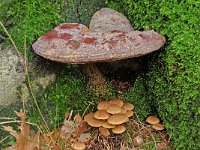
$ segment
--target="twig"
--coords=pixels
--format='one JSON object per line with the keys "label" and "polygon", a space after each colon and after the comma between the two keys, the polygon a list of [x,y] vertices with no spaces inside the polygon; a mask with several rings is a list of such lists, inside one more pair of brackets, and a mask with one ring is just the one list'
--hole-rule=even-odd
{"label": "twig", "polygon": [[[40,109],[36,98],[34,94],[33,95],[33,91],[30,78],[29,76],[27,64],[27,60],[26,57],[27,59],[26,48],[26,34],[24,34],[24,65],[25,75],[27,76],[28,86],[30,88],[30,92],[34,102],[39,113],[42,118],[43,122],[44,122],[46,131],[47,131],[49,134],[50,130],[46,121]],[[55,143],[54,139],[50,136],[51,141],[54,143]],[[46,136],[45,133],[44,136]],[[24,106],[25,108],[25,105]]]}
{"label": "twig", "polygon": [[14,47],[17,52],[18,56],[21,57],[21,55],[18,49],[11,36],[8,32],[7,30],[1,21],[0,20],[0,24],[4,30],[7,36],[8,36]]}
{"label": "twig", "polygon": [[[19,120],[15,120],[13,121],[5,121],[0,123],[0,125],[2,125],[12,123],[21,123],[23,121]],[[38,125],[30,122],[25,122],[28,124],[36,126]]]}
{"label": "twig", "polygon": [[89,103],[85,109],[82,115],[82,119],[85,115],[85,114],[89,108],[92,103],[90,101]]}
{"label": "twig", "polygon": [[2,125],[12,123],[21,123],[21,121],[15,121],[17,120],[13,121],[5,121],[0,123],[0,125]]}
{"label": "twig", "polygon": [[3,143],[6,139],[10,137],[12,135],[8,136],[4,138],[0,141],[0,143]]}
{"label": "twig", "polygon": [[133,141],[129,132],[127,130],[127,133],[128,137],[131,142],[132,146],[133,145]]}
{"label": "twig", "polygon": [[15,120],[15,118],[5,117],[0,117],[0,120]]}

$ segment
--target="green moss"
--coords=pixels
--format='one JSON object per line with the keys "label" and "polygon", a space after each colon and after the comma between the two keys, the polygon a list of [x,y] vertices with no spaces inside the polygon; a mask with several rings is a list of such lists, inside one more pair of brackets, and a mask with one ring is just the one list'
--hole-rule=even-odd
{"label": "green moss", "polygon": [[[12,1],[5,0],[0,1],[0,19],[6,27],[8,29],[9,33],[15,42],[20,52],[24,52],[24,35],[26,34],[27,53],[29,57],[32,56],[31,51],[31,44],[40,36],[49,31],[61,23],[66,22],[72,22],[83,23],[88,25],[90,18],[97,9],[98,8],[104,6],[105,0],[97,1],[99,0],[93,0],[89,2],[78,0],[76,1],[72,0],[68,1],[60,0],[49,0],[51,1],[41,0],[36,1],[34,0],[10,0]],[[4,35],[4,32],[2,28],[0,28],[0,34]],[[6,42],[10,44],[9,38]]]}
{"label": "green moss", "polygon": [[[31,55],[30,48],[32,42],[38,37],[50,30],[58,24],[62,22],[64,22],[64,18],[61,17],[62,12],[61,11],[61,7],[63,2],[62,0],[50,1],[41,0],[37,1],[33,0],[25,1],[27,0],[13,0],[11,1],[3,0],[0,5],[0,9],[2,13],[0,13],[0,20],[2,20],[9,32],[9,33],[15,42],[20,52],[23,52],[24,38],[25,33],[26,37],[27,51],[29,57]],[[2,28],[1,30],[0,28],[0,32],[3,32]]]}
{"label": "green moss", "polygon": [[127,0],[116,1],[108,0],[108,6],[116,9],[123,13],[128,17],[135,28],[140,30],[147,29],[153,29],[167,37],[167,42],[165,48],[151,56],[149,56],[149,70],[143,82],[143,84],[147,85],[147,91],[148,95],[145,100],[150,102],[157,106],[157,110],[166,127],[168,132],[172,137],[173,144],[175,145],[176,149],[200,149],[200,129],[200,122],[198,118],[200,118],[200,92],[199,94],[200,86],[200,67],[199,63],[200,57],[200,50],[199,36],[200,32],[199,27],[200,21],[199,17],[200,13],[200,3],[194,0],[192,1],[160,1],[162,0],[154,1],[145,0],[141,1],[133,1]]}
{"label": "green moss", "polygon": [[[78,113],[82,114],[89,104],[89,100],[91,102],[95,101],[95,98],[91,100],[91,96],[87,93],[87,90],[85,90],[86,86],[86,80],[82,74],[78,66],[69,66],[63,65],[61,68],[59,64],[59,69],[63,71],[57,74],[57,77],[55,83],[48,87],[44,92],[40,93],[37,94],[37,100],[44,116],[49,125],[49,127],[55,127],[55,128],[61,124],[64,119],[65,113],[73,110],[74,114]],[[41,118],[37,110],[33,101],[29,103],[28,104],[28,109],[27,109],[29,112],[28,117],[29,115],[29,120],[35,122],[39,124],[41,124]],[[90,108],[90,111],[94,105],[95,104],[91,104],[89,108]]]}
{"label": "green moss", "polygon": [[[13,0],[9,1],[5,0],[0,1],[0,19],[3,23],[9,32],[19,50],[19,51],[23,53],[24,43],[24,35],[26,32],[26,42],[27,48],[28,60],[34,61],[34,59],[29,59],[33,56],[31,52],[31,45],[37,38],[50,30],[61,23],[66,22],[77,22],[86,24],[90,24],[89,23],[90,18],[96,10],[100,7],[104,5],[105,0],[91,0],[90,2],[82,1],[76,1],[72,0],[68,1],[60,0],[49,0],[51,1],[41,0],[36,1],[34,0]],[[41,108],[45,105],[51,107],[46,103],[52,103],[52,107],[56,106],[56,109],[62,109],[62,113],[60,114],[60,110],[56,110],[56,113],[59,112],[55,118],[59,120],[61,117],[63,120],[63,115],[65,111],[72,110],[79,110],[81,113],[85,107],[80,108],[86,100],[85,96],[82,99],[80,93],[84,95],[85,94],[83,87],[81,87],[86,81],[78,78],[73,74],[78,73],[72,68],[68,68],[68,72],[72,74],[63,74],[55,73],[59,76],[55,84],[51,88],[41,93],[47,96],[48,102],[46,101],[40,104]],[[30,107],[30,111],[32,108],[32,113],[38,120],[38,114],[34,108]],[[5,36],[5,34],[2,28],[0,28],[0,34]],[[71,103],[70,99],[74,100],[75,98],[77,103]],[[63,72],[65,70],[62,66],[59,71]],[[9,44],[10,44],[9,38],[4,41]],[[67,107],[64,112],[63,107]],[[69,83],[70,85],[63,83],[65,82]],[[58,114],[61,115],[59,119]],[[77,95],[74,98],[73,95]],[[82,77],[84,75],[81,73]],[[41,99],[45,99],[44,97]],[[78,94],[76,93],[81,92]]]}
{"label": "green moss", "polygon": [[88,26],[91,18],[94,13],[98,9],[105,6],[105,1],[107,0],[92,0],[88,1],[84,0],[79,0],[73,1],[75,0],[69,0],[69,1],[65,3],[65,13],[68,14],[67,17],[68,22],[78,22]]}
{"label": "green moss", "polygon": [[[34,61],[33,55],[31,52],[31,45],[37,38],[50,30],[61,23],[66,22],[75,22],[87,24],[88,26],[90,18],[96,10],[100,7],[104,5],[104,0],[92,0],[89,2],[83,1],[79,1],[49,0],[51,1],[41,0],[36,1],[34,0],[13,0],[9,1],[5,0],[0,1],[0,19],[6,27],[18,48],[23,54],[24,42],[24,35],[26,32],[26,42],[28,58],[29,61]],[[78,66],[70,66],[58,64],[54,67],[52,62],[50,65],[54,69],[59,66],[59,70],[57,73],[55,70],[57,79],[56,79],[55,83],[50,86],[44,91],[41,89],[40,93],[35,93],[38,104],[46,121],[51,129],[55,128],[61,125],[64,119],[64,114],[72,110],[74,114],[79,113],[83,114],[84,110],[93,110],[97,102],[97,98],[86,90],[86,85],[87,79],[86,79]],[[25,110],[28,117],[28,121],[35,123],[42,128],[44,123],[43,123],[40,115],[32,99],[30,98],[25,106],[26,110]],[[12,142],[15,140],[8,139],[2,147],[7,147],[12,140]],[[6,36],[3,29],[0,26],[0,35]],[[0,110],[5,117],[8,112]],[[6,38],[5,43],[10,44],[9,38]],[[4,137],[10,133],[2,132]],[[15,109],[14,107],[8,106],[8,110],[10,107],[17,111],[20,109]],[[31,78],[34,80],[34,75],[30,73]],[[41,62],[45,67],[48,64]],[[13,110],[12,114],[16,116]],[[19,106],[22,108],[22,105]]]}
{"label": "green moss", "polygon": [[[55,82],[49,86],[47,88],[45,91],[39,91],[36,93],[36,98],[38,102],[39,106],[46,121],[47,121],[50,128],[55,128],[61,125],[63,122],[66,111],[67,112],[73,111],[73,115],[78,113],[81,114],[96,110],[96,105],[100,100],[105,99],[110,99],[114,95],[111,93],[109,93],[100,99],[93,93],[91,89],[87,89],[88,79],[85,77],[83,71],[82,73],[83,66],[75,65],[56,64],[52,63],[46,63],[46,68],[50,67],[55,68],[54,70],[57,74]],[[29,120],[30,121],[38,124],[42,124],[42,119],[32,98],[27,104],[27,109]]]}
{"label": "green moss", "polygon": [[148,101],[146,100],[148,96],[148,92],[146,88],[147,87],[145,82],[144,81],[145,77],[144,79],[145,74],[142,73],[142,74],[137,77],[135,82],[134,83],[133,87],[128,91],[125,93],[124,98],[127,101],[125,102],[129,102],[133,104],[134,104],[135,107],[134,110],[135,111],[137,116],[138,116],[140,121],[144,121],[144,120],[148,115],[153,113],[152,108],[153,108],[152,105],[153,103],[150,101]]}

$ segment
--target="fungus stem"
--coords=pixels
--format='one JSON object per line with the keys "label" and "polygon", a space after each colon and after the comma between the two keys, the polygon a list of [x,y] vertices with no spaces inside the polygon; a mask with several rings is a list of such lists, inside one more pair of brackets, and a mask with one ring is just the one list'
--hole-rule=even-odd
{"label": "fungus stem", "polygon": [[108,90],[106,86],[106,80],[104,76],[96,65],[92,63],[88,64],[85,64],[84,67],[84,71],[86,75],[87,75],[89,79],[89,83],[88,87],[94,91],[97,96],[104,96]]}

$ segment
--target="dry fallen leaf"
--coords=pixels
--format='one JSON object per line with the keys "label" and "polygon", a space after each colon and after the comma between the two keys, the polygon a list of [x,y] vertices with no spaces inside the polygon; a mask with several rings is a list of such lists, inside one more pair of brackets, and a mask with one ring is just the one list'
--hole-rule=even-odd
{"label": "dry fallen leaf", "polygon": [[85,133],[81,134],[78,138],[78,141],[83,142],[88,142],[91,138],[91,133]]}
{"label": "dry fallen leaf", "polygon": [[61,128],[61,130],[62,132],[70,134],[74,132],[75,130],[75,125],[74,121],[72,121],[64,120],[64,124]]}
{"label": "dry fallen leaf", "polygon": [[22,132],[18,133],[16,132],[18,131],[13,130],[13,128],[9,126],[4,126],[3,128],[16,138],[16,143],[15,145],[17,146],[11,146],[14,148],[11,150],[40,150],[39,145],[39,137],[38,135],[34,136],[30,136],[30,127],[27,123],[26,125],[26,116],[22,109],[21,108],[20,112],[14,112],[16,113],[19,118],[20,116],[21,121],[22,121],[20,126],[19,127],[20,131]]}
{"label": "dry fallen leaf", "polygon": [[[31,135],[30,132],[30,127],[31,126],[26,123],[26,116],[22,109],[18,112],[15,112],[17,116],[21,118],[21,123],[19,127],[20,131],[20,134],[16,131],[10,126],[3,126],[3,128],[16,138],[16,143],[7,149],[12,150],[39,150],[43,149],[44,150],[48,149],[49,146],[55,150],[61,150],[61,147],[56,143],[62,138],[71,142],[78,138],[82,141],[88,141],[90,138],[90,134],[83,133],[88,130],[88,126],[86,122],[83,120],[79,114],[75,115],[74,120],[75,121],[70,121],[71,115],[73,114],[69,113],[66,113],[64,123],[62,127],[51,132],[46,134],[42,133],[38,133],[37,135]],[[43,143],[40,146],[39,143]]]}
{"label": "dry fallen leaf", "polygon": [[79,124],[75,131],[73,135],[73,137],[77,137],[76,138],[80,136],[82,134],[88,130],[88,126],[87,122],[86,122],[82,120]]}
{"label": "dry fallen leaf", "polygon": [[81,118],[80,114],[76,114],[74,117],[74,121],[76,124],[80,124],[81,121],[83,121],[82,116]]}
{"label": "dry fallen leaf", "polygon": [[40,141],[43,142],[43,143],[48,145],[49,146],[53,147],[53,150],[61,150],[61,147],[56,144],[60,139],[58,138],[60,138],[59,135],[60,129],[56,129],[47,134],[40,134]]}
{"label": "dry fallen leaf", "polygon": [[86,131],[88,130],[88,126],[87,124],[78,113],[77,116],[76,114],[73,121],[72,121],[65,119],[60,131],[62,132],[60,134],[61,138],[62,138],[66,140],[70,139],[72,137],[77,138]]}
{"label": "dry fallen leaf", "polygon": [[4,130],[6,130],[7,131],[17,139],[18,139],[18,135],[19,136],[17,132],[14,130],[13,129],[11,126],[3,126]]}

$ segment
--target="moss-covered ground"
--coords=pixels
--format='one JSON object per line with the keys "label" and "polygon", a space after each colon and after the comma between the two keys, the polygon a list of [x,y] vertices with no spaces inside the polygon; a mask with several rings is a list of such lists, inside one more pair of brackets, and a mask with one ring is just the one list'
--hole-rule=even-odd
{"label": "moss-covered ground", "polygon": [[[148,115],[153,113],[158,114],[164,123],[171,137],[176,149],[188,149],[195,150],[200,149],[200,129],[200,108],[200,96],[199,92],[200,88],[200,70],[199,59],[200,61],[199,29],[200,3],[194,0],[190,1],[151,1],[145,0],[141,1],[119,0],[107,0],[107,6],[115,9],[127,16],[133,25],[137,30],[149,30],[153,29],[166,36],[167,42],[164,48],[160,51],[146,57],[148,68],[137,74],[133,74],[134,78],[131,78],[129,90],[123,95],[123,99],[136,105],[136,112],[142,121]],[[13,1],[2,0],[0,3],[0,19],[4,24],[8,30],[20,51],[23,52],[24,42],[24,33],[26,33],[28,61],[31,61],[33,57],[31,50],[31,45],[37,38],[62,22],[78,22],[88,25],[90,17],[99,8],[105,6],[105,0],[95,0],[89,1],[73,0],[67,1],[61,0],[49,1],[41,0],[37,1],[31,0],[11,0]],[[86,89],[86,84],[87,80],[82,74],[81,66],[61,65],[51,63],[52,67],[60,68],[55,83],[49,86],[46,90],[36,94],[39,106],[49,125],[53,129],[60,125],[63,121],[65,112],[72,110],[76,113],[83,113],[86,109],[93,110],[98,100],[106,99],[116,94],[117,88],[113,93],[109,93],[107,97],[100,99],[96,97],[93,93],[89,93]],[[28,120],[42,125],[42,120],[34,103],[31,98],[25,108],[29,116]],[[7,114],[9,117],[9,111],[19,110],[19,106],[14,105],[12,109],[6,108],[1,109],[1,114]],[[0,27],[0,35],[6,38],[6,35]],[[10,43],[7,39],[3,43]],[[108,78],[113,77],[111,74]]]}
{"label": "moss-covered ground", "polygon": [[149,68],[145,77],[143,76],[134,86],[140,89],[144,84],[146,87],[141,96],[141,90],[132,90],[128,95],[140,95],[144,101],[148,101],[155,106],[156,110],[166,126],[167,130],[171,136],[176,149],[190,149],[195,150],[200,149],[200,122],[198,118],[200,118],[200,95],[199,91],[200,87],[200,67],[199,63],[200,57],[200,50],[199,37],[200,32],[199,27],[200,21],[199,17],[200,13],[200,5],[199,1],[191,0],[193,1],[159,1],[150,1],[146,0],[140,1],[129,1],[124,0],[116,1],[108,0],[108,6],[118,10],[127,16],[135,28],[139,30],[150,30],[152,29],[161,33],[167,38],[167,42],[165,46],[161,51],[149,56]]}
{"label": "moss-covered ground", "polygon": [[[87,1],[75,0],[66,1],[62,0],[48,1],[42,0],[36,1],[32,0],[28,1],[24,0],[11,0],[13,1],[2,0],[0,3],[0,22],[1,20],[13,39],[20,52],[24,53],[24,37],[26,33],[26,49],[28,62],[35,64],[35,56],[32,52],[31,45],[38,37],[47,32],[61,23],[66,22],[74,22],[88,24],[91,17],[95,11],[105,5],[105,0],[97,1],[98,0]],[[33,93],[36,97],[40,109],[51,130],[59,126],[63,122],[65,113],[72,110],[76,113],[84,114],[82,113],[88,109],[92,110],[97,100],[96,96],[86,90],[87,80],[82,73],[82,69],[80,66],[72,65],[64,65],[52,63],[46,63],[45,60],[38,62],[55,71],[56,69],[56,82],[50,86],[45,90],[41,89],[38,93]],[[27,104],[24,105],[20,102],[11,106],[4,107],[0,107],[1,117],[11,117],[15,118],[15,114],[14,111],[17,111],[25,105],[25,110],[28,115],[28,120],[35,123],[42,125],[44,124],[32,97],[30,97]],[[0,29],[0,42],[4,42],[4,44],[11,44],[2,27]],[[14,142],[12,136],[9,136],[6,140],[0,143],[1,148],[13,143]],[[8,134],[1,129],[0,137],[6,137]],[[35,78],[30,71],[29,74],[32,82]]]}

